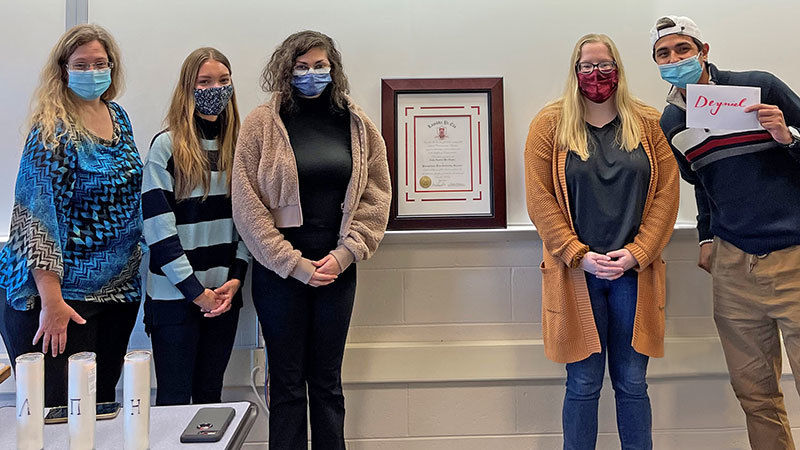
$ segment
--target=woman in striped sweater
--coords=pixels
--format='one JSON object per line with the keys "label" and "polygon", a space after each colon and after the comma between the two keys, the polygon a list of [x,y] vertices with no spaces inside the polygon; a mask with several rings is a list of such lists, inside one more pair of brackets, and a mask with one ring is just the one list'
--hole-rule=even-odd
{"label": "woman in striped sweater", "polygon": [[156,401],[158,405],[220,402],[223,377],[233,346],[242,299],[240,290],[247,268],[249,256],[233,225],[230,192],[231,169],[239,122],[229,60],[215,48],[200,48],[191,53],[184,61],[166,120],[167,129],[154,137],[144,169],[143,194],[144,235],[150,250],[145,306],[146,331],[151,335],[158,389]]}
{"label": "woman in striped sweater", "polygon": [[630,95],[618,51],[609,36],[593,34],[582,37],[574,47],[564,96],[544,108],[532,121],[525,149],[527,207],[543,243],[542,281],[543,333],[546,356],[557,362],[566,363],[567,381],[562,416],[565,449],[594,449],[596,444],[598,401],[604,378],[607,353],[609,372],[616,399],[617,423],[622,449],[651,449],[651,409],[645,380],[648,358],[663,356],[665,288],[665,266],[660,254],[670,238],[678,210],[678,169],[658,122],[659,113]]}

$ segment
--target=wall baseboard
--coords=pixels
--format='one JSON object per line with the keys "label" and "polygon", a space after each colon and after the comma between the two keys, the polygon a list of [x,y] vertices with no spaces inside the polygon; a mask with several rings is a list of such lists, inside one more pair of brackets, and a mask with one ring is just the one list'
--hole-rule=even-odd
{"label": "wall baseboard", "polygon": [[[507,340],[502,341],[353,343],[346,346],[342,378],[344,384],[397,383],[476,382],[561,379],[565,376],[564,365],[551,362],[545,357],[542,340]],[[665,344],[666,358],[651,359],[647,376],[652,379],[661,378],[725,375],[727,371],[718,338],[714,337],[695,337],[691,338],[667,338]],[[264,348],[252,349],[254,360],[264,360]],[[256,382],[263,385],[263,374]]]}

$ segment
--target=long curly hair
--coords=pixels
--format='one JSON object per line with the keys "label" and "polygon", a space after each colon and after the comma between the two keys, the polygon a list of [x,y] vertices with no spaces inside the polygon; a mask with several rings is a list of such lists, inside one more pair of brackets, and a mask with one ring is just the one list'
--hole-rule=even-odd
{"label": "long curly hair", "polygon": [[331,107],[341,110],[347,109],[347,101],[346,96],[349,92],[349,83],[342,66],[341,55],[330,37],[317,31],[306,30],[295,33],[286,38],[275,50],[261,75],[261,87],[266,92],[280,92],[281,108],[286,111],[293,112],[297,110],[292,85],[293,69],[297,58],[314,48],[319,48],[325,51],[331,66],[330,74],[332,79],[330,90]]}
{"label": "long curly hair", "polygon": [[110,101],[120,94],[124,86],[124,78],[119,48],[110,33],[103,27],[93,24],[82,24],[70,28],[59,40],[50,53],[41,74],[40,82],[32,98],[32,111],[29,121],[29,127],[39,127],[43,141],[46,146],[55,148],[62,137],[69,134],[71,139],[87,141],[92,139],[79,114],[75,95],[68,87],[68,74],[66,66],[70,57],[79,46],[95,41],[101,42],[108,56],[108,60],[114,64],[111,70],[111,84],[99,99],[106,101]]}
{"label": "long curly hair", "polygon": [[[182,66],[179,79],[174,91],[165,122],[171,134],[175,167],[175,186],[176,198],[185,200],[199,184],[203,187],[205,199],[210,191],[210,165],[207,154],[201,147],[199,132],[195,124],[195,101],[194,92],[200,68],[206,62],[212,60],[222,63],[232,75],[231,66],[227,57],[215,48],[205,47],[195,50],[187,56]],[[217,138],[219,151],[218,168],[226,174],[226,180],[229,196],[234,152],[240,124],[235,91],[234,87],[234,92],[225,108],[218,118],[221,122],[220,134]]]}

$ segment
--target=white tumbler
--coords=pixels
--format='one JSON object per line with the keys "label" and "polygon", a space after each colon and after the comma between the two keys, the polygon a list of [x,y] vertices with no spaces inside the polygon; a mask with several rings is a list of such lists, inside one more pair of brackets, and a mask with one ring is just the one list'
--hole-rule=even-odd
{"label": "white tumbler", "polygon": [[83,352],[71,355],[68,360],[68,417],[70,450],[92,450],[95,446],[96,410],[96,354],[91,352]]}
{"label": "white tumbler", "polygon": [[150,412],[150,405],[151,385],[150,374],[151,354],[147,351],[131,351],[125,355],[123,373],[123,405],[124,427],[124,450],[149,450]]}
{"label": "white tumbler", "polygon": [[43,430],[44,426],[44,357],[42,353],[35,352],[21,355],[15,359],[16,367],[16,382],[17,450],[39,450],[44,448]]}

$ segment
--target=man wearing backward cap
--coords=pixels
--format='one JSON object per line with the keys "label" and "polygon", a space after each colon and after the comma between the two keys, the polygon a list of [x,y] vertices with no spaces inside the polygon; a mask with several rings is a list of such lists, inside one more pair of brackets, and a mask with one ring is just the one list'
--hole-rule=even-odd
{"label": "man wearing backward cap", "polygon": [[[800,131],[800,98],[785,84],[772,74],[760,71],[734,72],[720,70],[708,62],[709,47],[696,24],[687,17],[667,16],[658,19],[650,33],[650,44],[662,78],[672,84],[661,120],[661,127],[669,141],[684,179],[694,186],[698,212],[697,220],[700,243],[699,266],[712,274],[715,320],[730,374],[731,383],[745,413],[750,444],[755,449],[795,449],[780,387],[781,357],[779,330],[782,334],[796,383],[800,380]],[[694,83],[761,87],[762,103],[747,107],[744,112],[755,112],[764,130],[738,132],[710,129],[690,129],[686,127],[686,85]]]}

